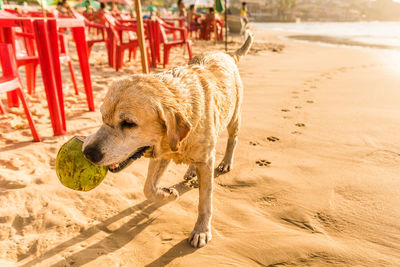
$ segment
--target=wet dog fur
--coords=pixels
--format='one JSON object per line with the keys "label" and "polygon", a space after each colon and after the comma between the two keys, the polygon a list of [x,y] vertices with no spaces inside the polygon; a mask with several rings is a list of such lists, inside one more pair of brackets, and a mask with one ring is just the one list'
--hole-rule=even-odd
{"label": "wet dog fur", "polygon": [[174,189],[159,188],[158,183],[170,161],[190,165],[184,177],[189,179],[197,175],[199,182],[198,218],[193,230],[189,237],[190,244],[194,247],[201,247],[207,244],[211,239],[212,200],[216,142],[221,131],[227,128],[229,136],[224,158],[215,170],[216,174],[226,173],[232,169],[234,153],[241,120],[241,108],[243,93],[243,87],[237,66],[239,59],[249,51],[253,41],[253,35],[248,31],[246,40],[242,47],[232,54],[217,52],[195,57],[187,65],[174,68],[163,73],[146,75],[137,74],[130,78],[114,83],[106,94],[101,110],[103,124],[96,133],[86,138],[83,147],[83,151],[86,157],[96,164],[106,166],[112,171],[116,172],[126,167],[129,163],[143,155],[150,158],[147,178],[144,188],[144,194],[148,199],[156,201],[170,201],[178,198],[178,192]]}

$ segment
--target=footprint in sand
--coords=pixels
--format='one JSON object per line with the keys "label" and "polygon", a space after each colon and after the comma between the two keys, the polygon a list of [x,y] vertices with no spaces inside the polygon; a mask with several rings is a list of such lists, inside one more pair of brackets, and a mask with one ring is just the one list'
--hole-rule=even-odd
{"label": "footprint in sand", "polygon": [[101,81],[99,80],[95,82],[98,84],[107,84],[110,82],[106,81]]}
{"label": "footprint in sand", "polygon": [[296,96],[292,96],[293,99],[298,99],[300,97]]}
{"label": "footprint in sand", "polygon": [[268,138],[267,136],[267,140],[271,142],[274,142],[279,141],[279,138],[273,136],[269,136]]}
{"label": "footprint in sand", "polygon": [[293,117],[289,116],[283,116],[284,119],[291,119]]}
{"label": "footprint in sand", "polygon": [[305,92],[309,92],[309,90],[307,89],[302,90]]}
{"label": "footprint in sand", "polygon": [[310,88],[312,89],[316,89],[318,87],[314,85],[311,85]]}
{"label": "footprint in sand", "polygon": [[305,102],[312,104],[310,103],[314,103],[314,101],[312,100],[308,100]]}
{"label": "footprint in sand", "polygon": [[258,166],[265,167],[269,166],[271,163],[270,161],[264,160],[263,159],[261,160],[256,161],[256,163]]}
{"label": "footprint in sand", "polygon": [[299,94],[299,92],[297,91],[293,91],[290,93],[295,94]]}
{"label": "footprint in sand", "polygon": [[260,143],[256,141],[250,141],[249,144],[253,146],[257,146],[261,144]]}
{"label": "footprint in sand", "polygon": [[298,131],[295,131],[291,132],[291,134],[295,134],[298,135],[302,134],[302,133]]}
{"label": "footprint in sand", "polygon": [[307,126],[303,123],[296,123],[295,126],[300,127],[304,127]]}
{"label": "footprint in sand", "polygon": [[282,112],[290,112],[290,110],[288,109],[281,109]]}
{"label": "footprint in sand", "polygon": [[303,107],[299,106],[295,106],[296,109],[301,109]]}

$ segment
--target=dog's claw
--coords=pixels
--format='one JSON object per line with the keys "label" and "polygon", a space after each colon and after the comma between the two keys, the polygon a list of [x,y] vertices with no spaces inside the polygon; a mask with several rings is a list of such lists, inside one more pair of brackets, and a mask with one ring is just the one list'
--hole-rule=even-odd
{"label": "dog's claw", "polygon": [[207,243],[211,241],[212,237],[212,235],[210,230],[204,231],[199,231],[195,229],[196,230],[193,230],[189,237],[188,241],[193,247],[198,248],[204,247]]}
{"label": "dog's claw", "polygon": [[196,177],[197,173],[196,172],[196,167],[192,166],[189,166],[189,167],[184,176],[184,179],[188,181],[189,180],[191,180]]}
{"label": "dog's claw", "polygon": [[216,176],[227,173],[228,172],[232,169],[232,164],[228,164],[223,161],[219,164],[219,165],[215,170],[215,176]]}
{"label": "dog's claw", "polygon": [[166,200],[171,201],[175,200],[179,198],[179,192],[174,188],[163,188],[162,190],[168,194],[170,195],[166,197]]}

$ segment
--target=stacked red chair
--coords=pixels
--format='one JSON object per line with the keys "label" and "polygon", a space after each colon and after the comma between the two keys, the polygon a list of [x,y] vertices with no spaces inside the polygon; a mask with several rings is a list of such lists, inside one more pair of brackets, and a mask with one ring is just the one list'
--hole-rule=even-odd
{"label": "stacked red chair", "polygon": [[[31,113],[29,109],[23,92],[22,85],[20,79],[18,75],[17,64],[15,60],[14,53],[13,49],[11,44],[0,43],[0,58],[3,76],[0,79],[0,93],[16,93],[18,97],[21,101],[30,127],[33,138],[36,143],[41,141],[36,129]],[[4,113],[5,110],[1,103],[0,108],[0,112]]]}
{"label": "stacked red chair", "polygon": [[88,52],[90,57],[91,50],[94,44],[100,43],[104,43],[107,48],[106,31],[106,26],[102,24],[91,21],[84,16],[78,12],[74,11],[73,13],[75,17],[76,18],[81,20],[84,21],[85,25],[87,28],[89,33],[93,31],[95,31],[98,36],[99,34],[100,38],[96,39],[90,39],[86,40],[88,47]]}
{"label": "stacked red chair", "polygon": [[[119,22],[118,20],[111,15],[106,13],[104,17],[107,23],[108,48],[109,54],[109,62],[110,66],[114,67],[117,71],[122,68],[123,64],[124,51],[128,49],[135,54],[138,47],[138,41],[136,37],[131,33],[136,32],[136,24],[125,20],[124,23]],[[128,40],[124,43],[123,36],[124,31],[129,34]],[[148,50],[145,51],[148,53]]]}
{"label": "stacked red chair", "polygon": [[[157,18],[155,23],[157,27],[156,28],[158,32],[159,42],[156,37],[157,44],[156,45],[156,49],[159,56],[160,50],[159,48],[161,43],[163,46],[163,67],[165,68],[169,61],[169,57],[171,48],[174,47],[181,46],[185,45],[188,51],[189,59],[190,60],[192,59],[192,55],[191,42],[188,38],[187,29],[184,27],[178,27],[172,26],[166,23],[162,19]],[[181,39],[172,40],[168,40],[167,31],[171,33],[171,32],[175,32],[180,33]]]}
{"label": "stacked red chair", "polygon": [[204,40],[210,40],[211,38],[211,34],[214,33],[217,35],[217,39],[218,41],[222,41],[223,39],[223,22],[214,18],[215,19],[206,19],[202,21],[202,27],[201,34],[200,38]]}

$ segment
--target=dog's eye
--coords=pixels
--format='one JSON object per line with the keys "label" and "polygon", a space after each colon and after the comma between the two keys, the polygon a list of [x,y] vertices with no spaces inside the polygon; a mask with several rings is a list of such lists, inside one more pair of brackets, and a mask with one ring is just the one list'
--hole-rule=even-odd
{"label": "dog's eye", "polygon": [[137,124],[133,122],[124,120],[124,121],[121,122],[121,128],[133,128],[137,126]]}

